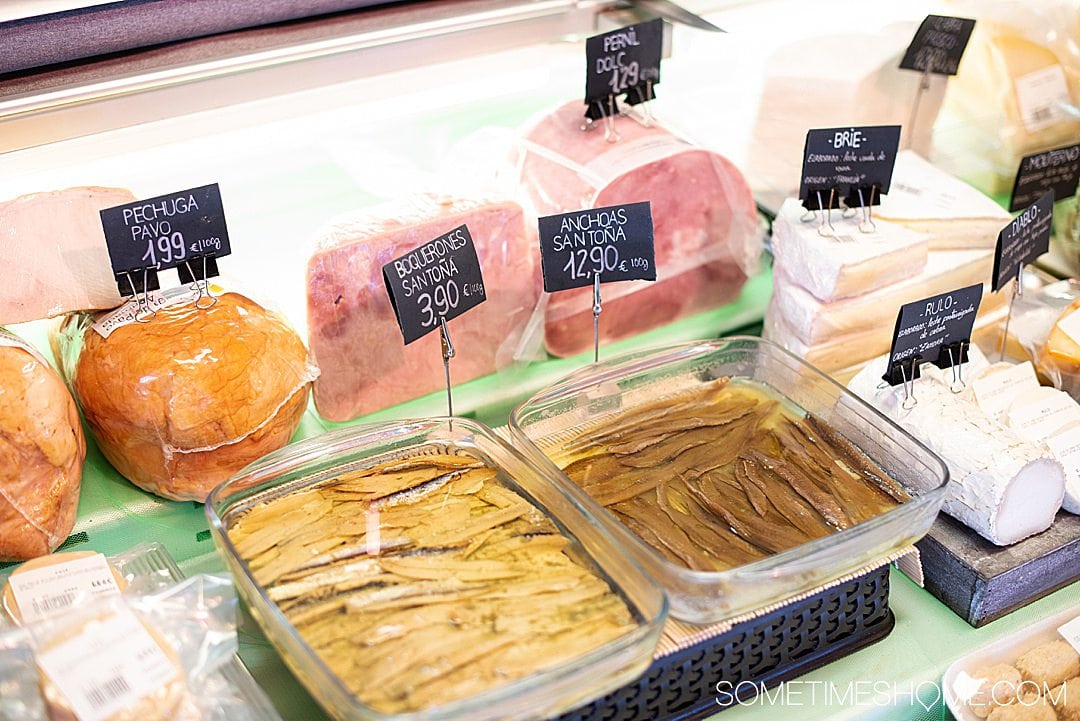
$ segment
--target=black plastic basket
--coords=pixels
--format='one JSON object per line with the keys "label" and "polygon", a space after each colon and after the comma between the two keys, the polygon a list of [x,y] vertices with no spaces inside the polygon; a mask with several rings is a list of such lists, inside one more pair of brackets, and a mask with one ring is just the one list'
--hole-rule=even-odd
{"label": "black plastic basket", "polygon": [[694,719],[715,713],[735,704],[729,694],[717,692],[717,683],[727,682],[723,689],[739,690],[739,699],[744,702],[753,696],[753,689],[789,680],[840,658],[886,637],[895,625],[889,605],[889,565],[884,566],[802,600],[737,625],[726,632],[657,659],[641,678],[587,705],[558,717],[558,721],[628,721],[640,719]]}

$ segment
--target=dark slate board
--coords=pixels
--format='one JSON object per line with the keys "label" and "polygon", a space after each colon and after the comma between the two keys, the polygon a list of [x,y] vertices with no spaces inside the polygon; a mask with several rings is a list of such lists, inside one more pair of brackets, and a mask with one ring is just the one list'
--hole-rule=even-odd
{"label": "dark slate board", "polygon": [[920,552],[926,589],[974,627],[980,627],[1040,598],[1080,578],[1080,517],[1061,510],[1054,524],[1047,531],[1008,547],[995,546],[950,517],[941,514],[925,538],[916,544]]}

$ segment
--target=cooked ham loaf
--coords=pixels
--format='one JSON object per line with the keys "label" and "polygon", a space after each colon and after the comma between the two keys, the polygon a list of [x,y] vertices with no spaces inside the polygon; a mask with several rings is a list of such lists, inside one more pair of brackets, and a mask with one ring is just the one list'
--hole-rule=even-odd
{"label": "cooked ham loaf", "polygon": [[20,561],[48,554],[65,540],[75,522],[85,450],[85,443],[75,404],[58,374],[35,353],[13,336],[0,331],[0,561]]}
{"label": "cooked ham loaf", "polygon": [[296,429],[306,407],[311,374],[303,341],[280,317],[238,293],[226,293],[209,309],[198,309],[188,302],[163,307],[147,322],[121,326],[105,338],[92,329],[90,318],[84,314],[67,318],[54,345],[63,359],[63,368],[89,426],[105,457],[126,477],[141,488],[170,499],[203,500],[213,488],[252,461],[286,444]]}

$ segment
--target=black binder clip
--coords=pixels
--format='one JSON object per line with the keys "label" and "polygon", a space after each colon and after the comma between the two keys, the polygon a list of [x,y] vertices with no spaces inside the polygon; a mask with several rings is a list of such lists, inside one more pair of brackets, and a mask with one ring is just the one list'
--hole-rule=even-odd
{"label": "black binder clip", "polygon": [[820,220],[817,232],[821,237],[833,237],[835,233],[835,228],[832,223],[832,210],[840,208],[838,193],[835,188],[811,188],[808,193],[808,197],[803,200],[803,205],[809,212],[799,219],[803,222],[809,222],[817,216]]}
{"label": "black binder clip", "polygon": [[962,376],[962,365],[969,361],[968,352],[971,340],[965,339],[960,341],[943,345],[935,365],[944,370],[952,369],[952,379],[950,383],[950,390],[955,394],[962,393],[966,386]]}
{"label": "black binder clip", "polygon": [[643,126],[648,128],[653,126],[655,121],[648,102],[656,99],[653,80],[650,78],[628,88],[624,101],[636,111],[640,105],[640,112],[631,112],[627,113],[630,117]]}
{"label": "black binder clip", "polygon": [[615,128],[615,116],[621,112],[615,95],[611,94],[601,99],[590,101],[585,114],[586,120],[581,127],[582,131],[592,130],[595,126],[595,120],[604,120],[605,140],[612,143],[617,142],[621,139]]}
{"label": "black binder clip", "polygon": [[[191,285],[193,290],[199,292],[194,304],[197,309],[207,309],[213,307],[217,302],[217,297],[212,294],[208,281],[209,277],[215,277],[219,275],[218,266],[214,257],[206,255],[194,256],[177,266],[180,281],[185,284]],[[208,304],[203,302],[204,298],[209,300]]]}
{"label": "black binder clip", "polygon": [[852,187],[844,201],[847,208],[858,208],[861,212],[861,218],[859,226],[859,230],[864,233],[871,233],[876,232],[876,226],[872,218],[872,206],[881,204],[880,185],[876,184]]}
{"label": "black binder clip", "polygon": [[891,386],[903,385],[904,397],[902,406],[905,410],[909,410],[917,404],[917,400],[914,395],[914,381],[921,377],[921,369],[922,355],[916,355],[911,358],[891,364],[882,379]]}
{"label": "black binder clip", "polygon": [[130,297],[136,306],[136,321],[141,322],[149,322],[156,314],[156,310],[151,309],[148,297],[149,292],[160,288],[156,267],[143,267],[145,268],[116,273],[115,277],[120,295],[124,297]]}

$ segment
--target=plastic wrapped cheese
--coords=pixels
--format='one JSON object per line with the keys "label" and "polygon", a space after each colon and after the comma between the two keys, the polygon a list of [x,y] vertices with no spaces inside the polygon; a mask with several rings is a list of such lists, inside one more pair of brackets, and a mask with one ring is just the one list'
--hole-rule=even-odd
{"label": "plastic wrapped cheese", "polygon": [[1035,4],[1021,0],[970,0],[951,3],[949,12],[978,19],[956,77],[950,81],[943,105],[942,120],[935,135],[935,158],[948,165],[953,172],[993,196],[1010,192],[1022,156],[1077,141],[1080,133],[1080,4],[1075,0],[1041,0]]}
{"label": "plastic wrapped cheese", "polygon": [[520,205],[509,201],[423,196],[351,213],[333,219],[318,232],[318,248],[309,260],[307,275],[308,322],[311,348],[321,373],[314,387],[315,404],[321,416],[332,421],[345,421],[438,390],[445,383],[439,333],[431,333],[406,347],[403,343],[383,281],[382,265],[464,224],[470,232],[483,273],[487,301],[448,323],[452,341],[459,350],[450,367],[454,384],[494,372],[510,364],[521,346],[528,344],[529,325],[540,295],[539,252]]}
{"label": "plastic wrapped cheese", "polygon": [[[616,340],[736,299],[748,276],[755,271],[762,244],[755,203],[745,178],[729,160],[715,153],[690,144],[657,123],[647,127],[622,114],[613,120],[618,142],[608,142],[599,122],[590,130],[581,130],[584,106],[576,100],[537,120],[525,134],[520,183],[538,216],[649,200],[653,216],[657,282],[633,281],[604,285],[600,327],[601,341]],[[592,288],[581,288],[552,294],[546,313],[545,343],[554,356],[575,355],[593,347]]]}
{"label": "plastic wrapped cheese", "polygon": [[[237,292],[223,293],[210,308],[199,308],[186,289],[172,289],[151,317],[115,326],[115,318],[132,316],[123,308],[114,315],[96,320],[86,313],[68,316],[52,343],[67,380],[103,455],[126,477],[140,487],[167,498],[203,500],[213,488],[252,461],[288,443],[306,409],[309,384],[317,374],[298,335],[277,315]],[[112,331],[105,338],[99,330]]]}
{"label": "plastic wrapped cheese", "polygon": [[901,145],[927,154],[931,143],[931,131],[945,91],[946,77],[938,75],[928,76],[929,88],[923,92],[914,119],[915,102],[923,74],[899,68],[900,61],[916,30],[914,22],[889,25],[879,31],[806,37],[781,48],[769,59],[747,162],[748,174],[755,195],[767,208],[778,209],[784,199],[797,194],[805,139],[808,129],[873,125],[902,125]]}
{"label": "plastic wrapped cheese", "polygon": [[58,375],[33,348],[15,336],[0,329],[0,561],[24,560],[50,553],[65,540],[75,522],[85,450],[82,427],[71,395]]}
{"label": "plastic wrapped cheese", "polygon": [[994,248],[1000,230],[1010,222],[1012,216],[993,200],[972,186],[933,164],[912,150],[902,150],[897,156],[890,192],[883,196],[880,207],[873,208],[875,216],[926,235],[931,250]]}
{"label": "plastic wrapped cheese", "polygon": [[0,284],[0,323],[15,323],[57,316],[69,311],[113,308],[122,304],[113,275],[98,211],[137,200],[129,190],[115,188],[77,187],[64,190],[26,195],[0,204],[0,265],[11,272],[17,281]]}

